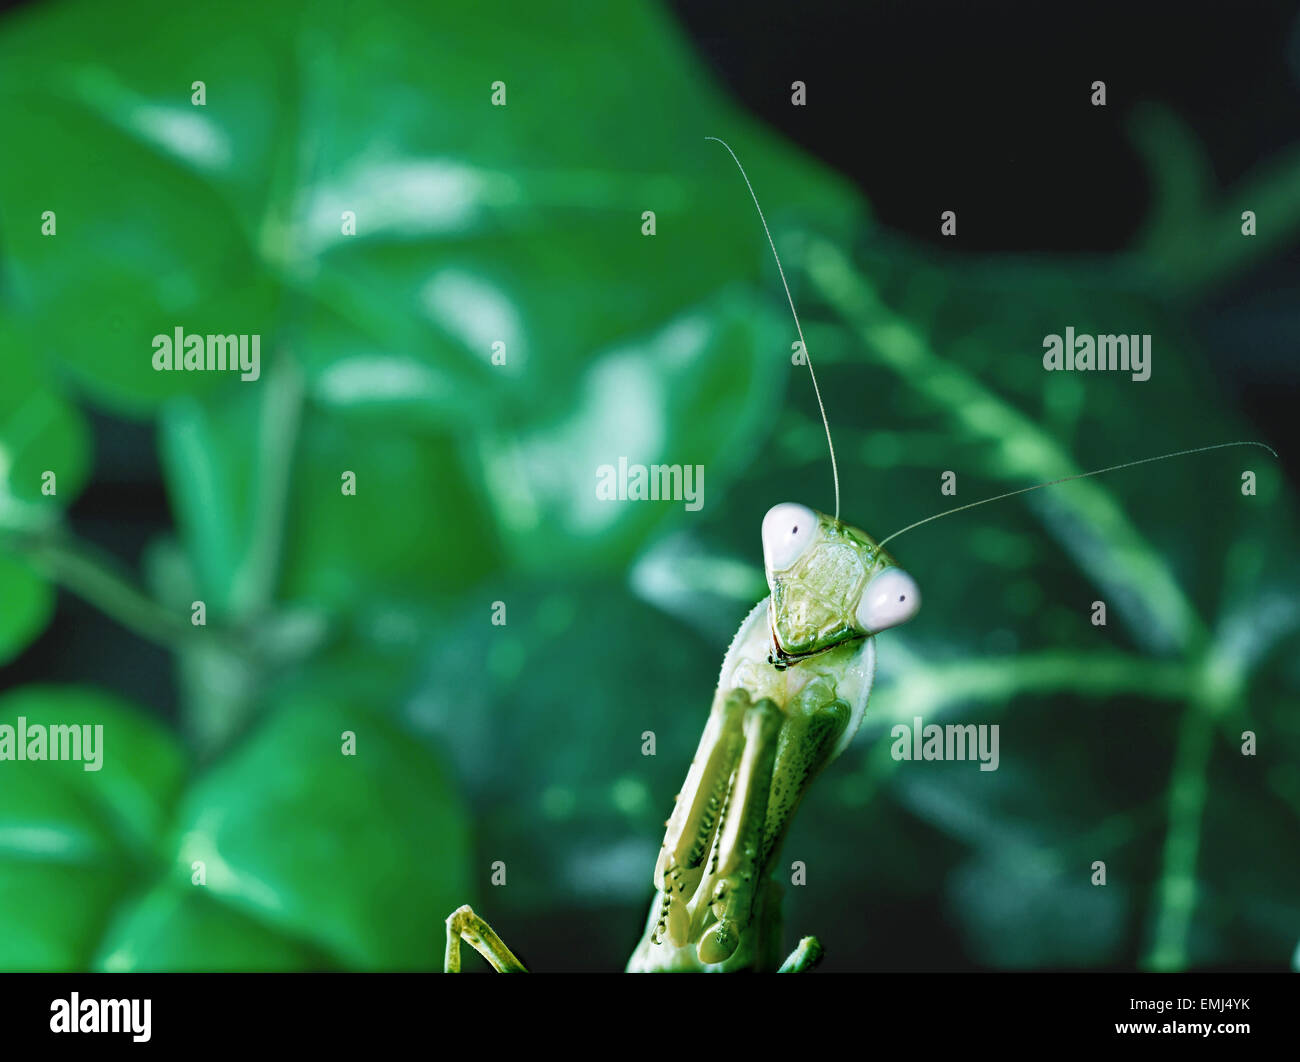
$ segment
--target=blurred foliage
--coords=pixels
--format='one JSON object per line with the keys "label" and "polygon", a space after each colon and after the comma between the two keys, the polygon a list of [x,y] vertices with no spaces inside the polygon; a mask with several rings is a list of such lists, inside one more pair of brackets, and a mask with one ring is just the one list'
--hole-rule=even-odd
{"label": "blurred foliage", "polygon": [[[724,102],[665,16],[640,3],[545,15],[519,3],[435,11],[416,4],[230,4],[204,11],[142,0],[107,12],[90,3],[53,4],[12,16],[0,31],[0,137],[24,164],[0,169],[0,472],[0,662],[16,657],[51,617],[53,577],[175,650],[182,730],[166,734],[147,711],[83,689],[21,688],[0,701],[0,717],[104,722],[106,766],[5,764],[0,782],[0,968],[145,969],[437,968],[443,917],[470,901],[532,967],[620,969],[640,930],[663,820],[695,746],[727,640],[764,588],[756,535],[763,511],[781,499],[830,506],[824,438],[752,203],[725,153],[703,137],[725,135],[750,172],[791,271],[841,456],[845,518],[881,536],[944,507],[938,473],[957,471],[960,502],[1123,460],[1253,435],[1222,402],[1187,319],[1187,298],[1243,268],[1249,251],[1220,234],[1189,269],[1180,232],[1236,231],[1236,197],[1178,185],[1196,137],[1155,110],[1137,133],[1162,180],[1151,232],[1129,256],[1107,261],[949,260],[892,240],[845,185]],[[921,618],[882,639],[877,693],[861,737],[813,790],[787,848],[809,866],[809,885],[789,892],[787,924],[823,936],[830,967],[1284,964],[1300,936],[1300,727],[1283,711],[1299,687],[1294,496],[1265,452],[1241,449],[1129,470],[930,524],[890,545],[926,590]],[[92,467],[83,407],[154,423],[175,530],[150,545],[137,576],[101,572],[60,519]],[[914,717],[1002,725],[1001,770],[892,761],[888,727]],[[1041,337],[1071,324],[1080,332],[1151,332],[1153,378],[1042,373]],[[262,379],[152,371],[150,337],[179,325],[191,332],[262,334]],[[706,506],[597,504],[594,469],[620,457],[705,466]],[[1273,197],[1300,166],[1284,159],[1259,179]],[[1110,626],[1087,622],[1095,599],[1110,603]],[[1258,497],[1240,495],[1241,469],[1258,473]],[[1257,758],[1237,751],[1246,728],[1260,734]],[[208,627],[188,625],[194,599],[208,603]],[[1108,863],[1107,888],[1087,884],[1095,859]],[[58,237],[39,235],[45,209],[58,211]],[[493,861],[508,864],[508,887],[489,887]],[[58,495],[40,494],[43,470],[58,470]],[[494,80],[507,82],[508,106],[489,106]],[[339,235],[342,211],[356,211],[357,236]],[[357,756],[338,755],[343,731],[357,734]],[[194,860],[207,864],[207,889],[190,885]],[[206,81],[207,106],[190,105],[193,80]],[[653,209],[658,235],[641,236],[641,212]],[[357,473],[356,497],[339,492],[343,470]]]}

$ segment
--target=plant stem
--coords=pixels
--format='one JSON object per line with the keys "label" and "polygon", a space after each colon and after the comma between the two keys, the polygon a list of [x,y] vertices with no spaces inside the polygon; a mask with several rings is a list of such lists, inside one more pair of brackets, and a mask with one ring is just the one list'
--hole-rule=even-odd
{"label": "plant stem", "polygon": [[116,570],[117,566],[112,559],[58,530],[45,536],[18,540],[18,552],[50,579],[95,606],[124,627],[143,638],[171,650],[182,650],[193,636],[194,629],[185,619],[157,603]]}
{"label": "plant stem", "polygon": [[1157,912],[1153,943],[1142,964],[1148,969],[1158,971],[1177,971],[1185,968],[1188,961],[1187,939],[1197,895],[1196,869],[1199,855],[1201,822],[1206,799],[1206,778],[1212,746],[1213,723],[1202,705],[1194,701],[1186,709],[1180,721],[1176,751],[1168,793],[1168,825],[1162,857],[1162,869],[1156,892]]}
{"label": "plant stem", "polygon": [[281,351],[268,373],[259,415],[258,462],[254,470],[256,503],[249,545],[232,579],[230,606],[234,616],[241,620],[257,615],[270,606],[277,587],[290,492],[292,468],[303,404],[303,382],[301,374],[288,351]]}

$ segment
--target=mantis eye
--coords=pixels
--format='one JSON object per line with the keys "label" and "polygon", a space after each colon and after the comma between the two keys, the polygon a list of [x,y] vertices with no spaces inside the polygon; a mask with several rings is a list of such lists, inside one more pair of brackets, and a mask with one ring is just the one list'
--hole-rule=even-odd
{"label": "mantis eye", "polygon": [[855,617],[859,627],[866,633],[871,634],[905,623],[913,617],[920,607],[921,599],[918,586],[913,578],[900,568],[890,567],[880,572],[868,582],[857,608]]}
{"label": "mantis eye", "polygon": [[762,526],[762,540],[766,567],[772,571],[782,571],[794,564],[810,545],[819,525],[818,517],[810,508],[794,503],[781,503],[770,509],[764,518]]}

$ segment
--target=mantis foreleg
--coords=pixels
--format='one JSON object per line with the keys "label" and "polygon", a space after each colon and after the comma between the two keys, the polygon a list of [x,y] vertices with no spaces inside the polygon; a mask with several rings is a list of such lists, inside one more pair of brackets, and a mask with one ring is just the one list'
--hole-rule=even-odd
{"label": "mantis foreleg", "polygon": [[446,919],[447,932],[444,971],[450,973],[461,972],[460,945],[462,939],[466,941],[500,973],[527,972],[525,968],[486,921],[481,918],[467,905],[462,905]]}

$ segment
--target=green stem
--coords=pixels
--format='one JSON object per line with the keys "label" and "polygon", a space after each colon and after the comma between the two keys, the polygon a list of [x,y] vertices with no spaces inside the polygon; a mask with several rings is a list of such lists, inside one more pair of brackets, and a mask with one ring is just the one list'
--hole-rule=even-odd
{"label": "green stem", "polygon": [[157,603],[116,570],[116,564],[109,558],[60,532],[56,532],[45,537],[18,540],[18,551],[50,579],[98,608],[121,625],[144,639],[169,649],[179,651],[191,643],[195,629],[185,619]]}
{"label": "green stem", "polygon": [[[933,720],[960,703],[982,704],[997,712],[1017,697],[1029,694],[1073,693],[1083,697],[1107,698],[1127,694],[1173,699],[1186,698],[1192,689],[1192,672],[1185,663],[1150,659],[1111,650],[1087,652],[1045,651],[1007,657],[927,663],[898,644],[891,647],[891,684],[873,695],[870,719],[885,729],[919,715]],[[864,757],[857,772],[840,783],[843,794],[855,806],[866,806],[895,773],[901,763],[891,756],[891,741],[883,734]]]}
{"label": "green stem", "polygon": [[[1283,148],[1231,188],[1215,188],[1213,169],[1194,131],[1170,109],[1149,104],[1136,111],[1130,130],[1136,146],[1145,159],[1154,187],[1154,207],[1135,252],[1145,267],[1156,271],[1178,296],[1191,297],[1286,249],[1300,226],[1300,200],[1294,192],[1300,179],[1300,147]],[[1257,235],[1243,235],[1242,211],[1252,210],[1257,218]]]}
{"label": "green stem", "polygon": [[1203,705],[1194,701],[1182,715],[1168,795],[1168,824],[1156,897],[1157,911],[1153,943],[1143,963],[1146,968],[1158,971],[1182,970],[1188,961],[1187,940],[1197,895],[1196,869],[1199,855],[1201,822],[1207,794],[1206,778],[1212,746],[1213,723]]}
{"label": "green stem", "polygon": [[[964,701],[1003,704],[1018,696],[1034,693],[1073,693],[1087,697],[1111,697],[1128,693],[1154,697],[1181,698],[1190,695],[1193,670],[1183,661],[1154,659],[1114,650],[1047,650],[1006,656],[927,663],[900,645],[891,646],[891,671],[895,679],[888,693],[876,696],[873,718],[878,722],[910,722],[913,716],[938,713]],[[898,709],[891,709],[895,688],[899,690]]]}
{"label": "green stem", "polygon": [[258,462],[255,472],[256,503],[249,545],[233,577],[230,604],[232,614],[239,619],[257,615],[270,606],[277,587],[291,485],[293,460],[302,413],[304,393],[302,376],[288,351],[283,351],[268,373],[259,414]]}
{"label": "green stem", "polygon": [[1197,870],[1203,816],[1208,794],[1208,775],[1216,728],[1231,709],[1238,706],[1247,681],[1241,659],[1226,655],[1221,647],[1209,646],[1202,655],[1191,686],[1193,695],[1181,718],[1168,791],[1168,823],[1162,857],[1162,868],[1155,895],[1156,914],[1151,946],[1142,963],[1148,969],[1162,971],[1185,969],[1189,961],[1188,939],[1197,898]]}

